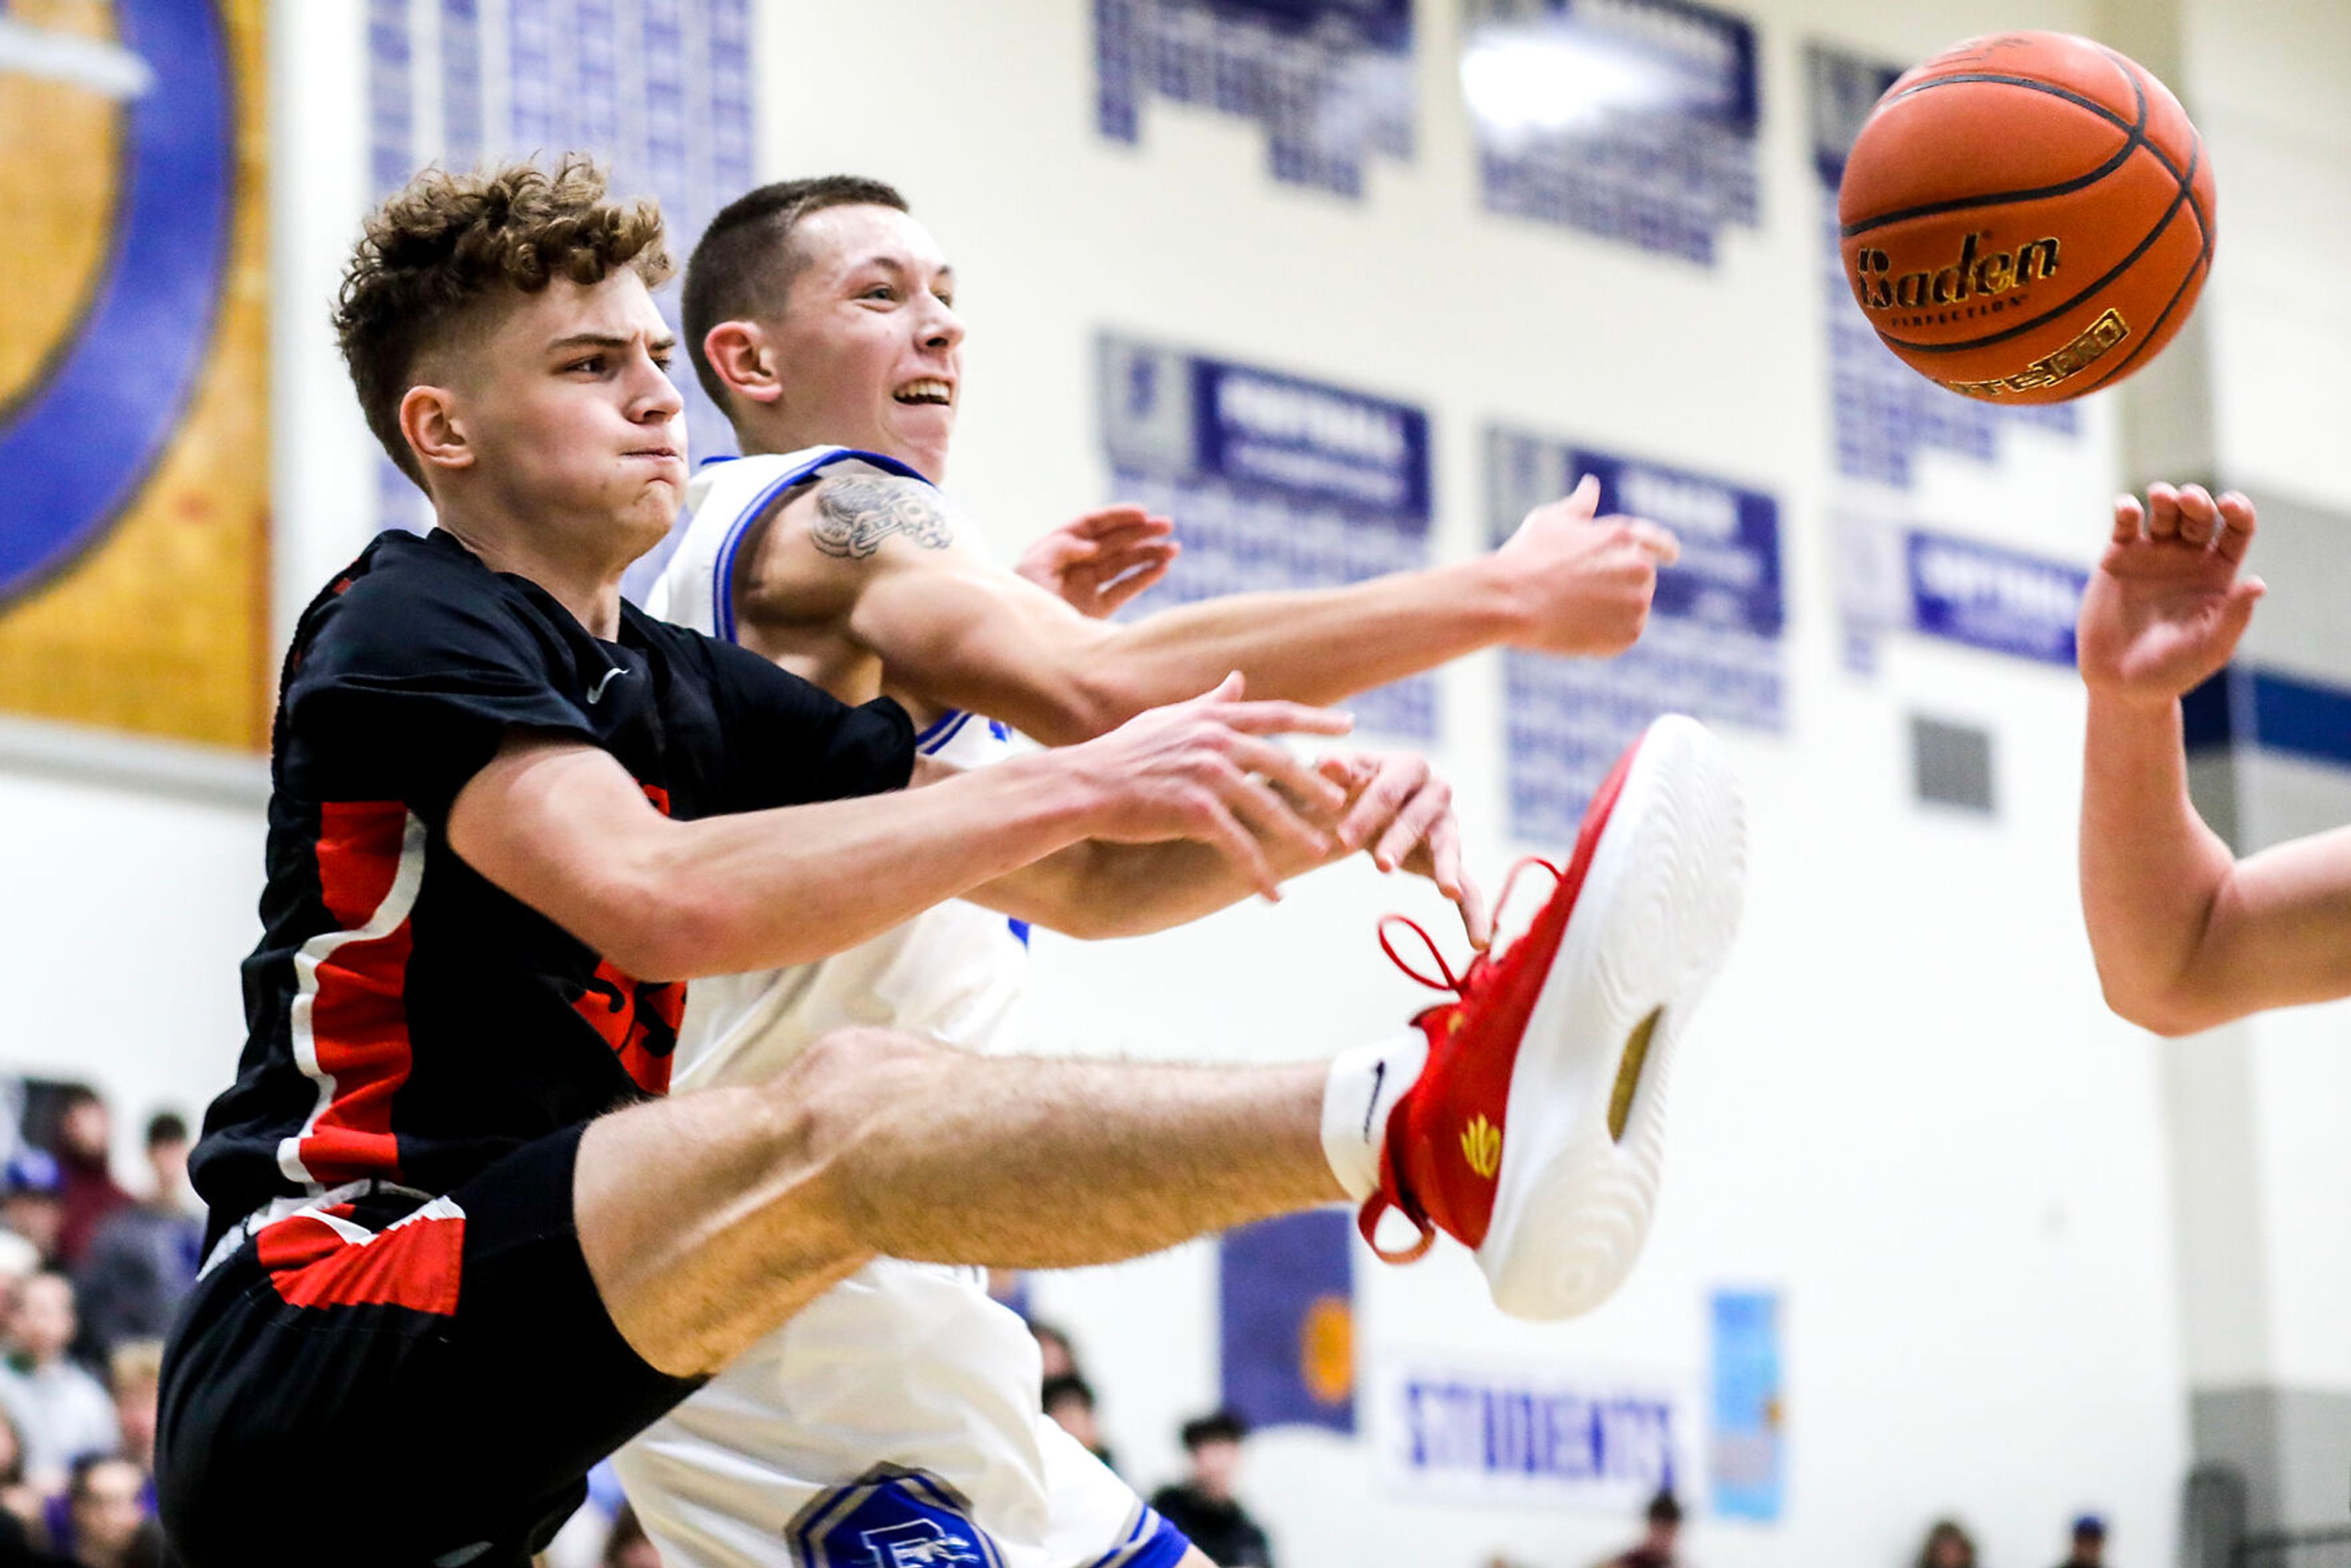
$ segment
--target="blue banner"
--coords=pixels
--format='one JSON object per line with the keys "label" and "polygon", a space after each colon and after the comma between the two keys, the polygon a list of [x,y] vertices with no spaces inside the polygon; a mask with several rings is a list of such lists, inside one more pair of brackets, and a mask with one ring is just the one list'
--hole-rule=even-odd
{"label": "blue banner", "polygon": [[1476,133],[1484,204],[1491,211],[1545,221],[1704,264],[1712,264],[1722,230],[1758,224],[1760,88],[1755,28],[1737,14],[1679,0],[1471,0],[1461,70],[1463,91]]}
{"label": "blue banner", "polygon": [[1787,725],[1782,651],[1785,598],[1776,500],[1765,493],[1687,469],[1606,454],[1548,438],[1497,428],[1488,434],[1489,523],[1497,543],[1517,528],[1528,510],[1567,494],[1585,474],[1601,481],[1600,514],[1632,513],[1672,528],[1682,542],[1680,563],[1660,572],[1649,628],[1635,647],[1614,660],[1569,659],[1512,650],[1505,657],[1510,829],[1521,840],[1560,848],[1572,841],[1586,802],[1622,751],[1662,712],[1682,712],[1707,721],[1771,733]]}
{"label": "blue banner", "polygon": [[1355,1429],[1353,1294],[1353,1225],[1347,1212],[1324,1208],[1280,1218],[1228,1232],[1219,1239],[1222,1405],[1257,1427],[1302,1423],[1350,1434]]}
{"label": "blue banner", "polygon": [[2068,666],[2075,662],[2075,624],[2088,574],[2080,567],[2015,552],[1976,541],[1915,530],[1907,538],[1907,555],[1911,626],[1921,633],[2026,659]]}
{"label": "blue banner", "polygon": [[[1430,435],[1426,413],[1411,405],[1276,371],[1108,335],[1101,342],[1102,425],[1117,497],[1173,515],[1185,553],[1155,599],[1187,601],[1234,592],[1327,588],[1427,565],[1431,518]],[[1426,674],[1363,695],[1348,705],[1364,728],[1428,742],[1437,735],[1437,683]]]}
{"label": "blue banner", "polygon": [[1712,1296],[1712,1413],[1709,1473],[1712,1509],[1719,1516],[1770,1522],[1781,1519],[1784,1506],[1783,1406],[1780,1347],[1780,1299],[1776,1292],[1721,1291]]}
{"label": "blue banner", "polygon": [[1409,158],[1413,144],[1412,0],[1095,0],[1096,120],[1103,137],[1128,143],[1140,141],[1142,102],[1153,95],[1257,122],[1267,136],[1270,171],[1277,180],[1360,197],[1366,163],[1374,154]]}

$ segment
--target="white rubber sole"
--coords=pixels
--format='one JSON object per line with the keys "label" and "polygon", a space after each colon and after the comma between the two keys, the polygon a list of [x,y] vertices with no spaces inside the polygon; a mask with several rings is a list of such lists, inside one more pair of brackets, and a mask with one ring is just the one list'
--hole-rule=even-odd
{"label": "white rubber sole", "polygon": [[[1649,1232],[1661,1179],[1667,1093],[1679,1044],[1698,1002],[1726,958],[1742,911],[1745,857],[1742,800],[1722,745],[1695,719],[1667,715],[1646,731],[1590,863],[1583,889],[1529,1020],[1509,1089],[1506,1137],[1489,1233],[1477,1253],[1497,1305],[1512,1316],[1548,1321],[1590,1311],[1605,1300],[1631,1271]],[[1612,1129],[1612,1101],[1622,1102]]]}

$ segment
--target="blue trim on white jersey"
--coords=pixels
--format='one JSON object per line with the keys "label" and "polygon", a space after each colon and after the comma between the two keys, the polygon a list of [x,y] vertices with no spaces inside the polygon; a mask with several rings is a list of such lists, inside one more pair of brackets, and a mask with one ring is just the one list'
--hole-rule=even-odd
{"label": "blue trim on white jersey", "polygon": [[948,709],[916,737],[917,747],[925,755],[935,755],[950,745],[968,724],[974,716],[967,710]]}
{"label": "blue trim on white jersey", "polygon": [[929,483],[925,476],[910,465],[884,455],[852,448],[841,448],[816,457],[793,469],[761,491],[750,505],[739,511],[720,544],[715,564],[713,582],[713,630],[724,642],[737,643],[732,592],[734,559],[748,527],[784,491],[806,481],[826,467],[846,459],[862,461],[893,475]]}
{"label": "blue trim on white jersey", "polygon": [[1085,1564],[1083,1568],[1176,1568],[1192,1547],[1189,1539],[1147,1505],[1142,1505],[1137,1519],[1122,1542],[1107,1552]]}

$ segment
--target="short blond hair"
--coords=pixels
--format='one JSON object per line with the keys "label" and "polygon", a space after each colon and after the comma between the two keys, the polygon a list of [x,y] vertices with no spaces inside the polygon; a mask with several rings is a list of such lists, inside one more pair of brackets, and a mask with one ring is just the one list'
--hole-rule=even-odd
{"label": "short blond hair", "polygon": [[139,1339],[122,1342],[114,1348],[109,1358],[110,1388],[118,1393],[139,1385],[160,1385],[165,1347],[162,1340]]}

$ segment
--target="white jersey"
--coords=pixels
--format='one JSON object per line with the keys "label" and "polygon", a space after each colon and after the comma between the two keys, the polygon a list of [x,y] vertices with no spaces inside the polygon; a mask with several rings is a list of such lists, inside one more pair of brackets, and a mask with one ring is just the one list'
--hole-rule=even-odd
{"label": "white jersey", "polygon": [[[1183,1554],[1183,1539],[1039,1409],[1040,1357],[1024,1323],[988,1296],[974,1271],[881,1259],[810,1304],[615,1457],[624,1487],[670,1568],[782,1568],[795,1564],[991,1564],[1000,1568],[1167,1568]],[[818,1036],[842,1024],[895,1025],[976,1051],[998,1049],[1025,969],[1025,933],[998,914],[951,901],[849,951],[792,968],[693,981],[673,1070],[673,1091],[770,1078]],[[786,491],[822,471],[913,472],[873,455],[820,449],[705,465],[688,488],[689,525],[646,606],[655,616],[732,640],[735,558],[749,525]],[[1002,726],[951,711],[922,731],[921,749],[963,766],[985,765],[1009,748]]]}

